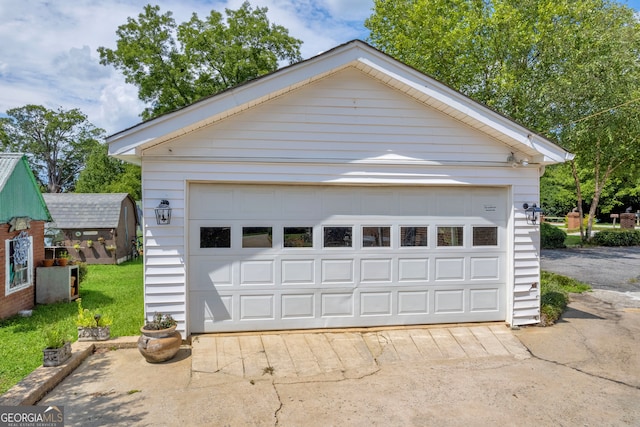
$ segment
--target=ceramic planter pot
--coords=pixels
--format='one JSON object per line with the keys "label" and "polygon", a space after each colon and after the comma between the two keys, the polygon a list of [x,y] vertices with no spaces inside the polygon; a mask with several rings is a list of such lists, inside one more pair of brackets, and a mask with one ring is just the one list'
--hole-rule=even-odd
{"label": "ceramic planter pot", "polygon": [[170,328],[158,330],[148,330],[143,327],[140,329],[141,335],[138,341],[138,349],[148,363],[159,363],[169,360],[175,356],[179,350],[182,340],[180,333],[176,331],[176,325]]}
{"label": "ceramic planter pot", "polygon": [[78,327],[78,341],[104,341],[110,339],[110,326],[103,327]]}
{"label": "ceramic planter pot", "polygon": [[46,267],[50,267],[54,265],[55,259],[51,259],[53,258],[49,259],[44,259],[42,262],[43,266]]}
{"label": "ceramic planter pot", "polygon": [[43,367],[53,367],[58,366],[62,364],[68,360],[71,356],[71,344],[68,342],[66,342],[63,347],[57,348],[47,348],[43,350]]}
{"label": "ceramic planter pot", "polygon": [[64,258],[60,258],[56,259],[57,266],[66,266],[68,263],[68,259]]}

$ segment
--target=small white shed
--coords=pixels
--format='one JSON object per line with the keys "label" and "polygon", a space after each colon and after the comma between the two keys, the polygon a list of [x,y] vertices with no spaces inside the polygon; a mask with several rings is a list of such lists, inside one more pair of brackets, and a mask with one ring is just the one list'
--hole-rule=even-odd
{"label": "small white shed", "polygon": [[[512,325],[534,324],[539,321],[539,225],[529,223],[523,205],[539,203],[539,178],[545,166],[571,159],[572,155],[553,143],[360,41],[352,41],[319,55],[108,137],[110,155],[141,165],[143,180],[145,313],[168,312],[177,317],[183,335],[207,332],[502,321]],[[154,210],[165,199],[172,209],[170,224],[157,224]]]}

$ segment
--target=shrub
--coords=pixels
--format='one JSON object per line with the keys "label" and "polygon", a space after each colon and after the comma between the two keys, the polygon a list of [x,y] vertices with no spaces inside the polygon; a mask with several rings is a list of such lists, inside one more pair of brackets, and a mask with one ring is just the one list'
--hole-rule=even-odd
{"label": "shrub", "polygon": [[78,267],[78,282],[79,284],[83,282],[86,277],[88,273],[88,269],[87,264],[86,262],[75,262]]}
{"label": "shrub", "polygon": [[556,227],[544,222],[540,224],[541,242],[542,248],[544,249],[565,248],[564,242],[567,236],[565,232]]}
{"label": "shrub", "polygon": [[640,231],[636,230],[604,230],[596,233],[592,240],[596,244],[602,246],[635,246],[640,245]]}

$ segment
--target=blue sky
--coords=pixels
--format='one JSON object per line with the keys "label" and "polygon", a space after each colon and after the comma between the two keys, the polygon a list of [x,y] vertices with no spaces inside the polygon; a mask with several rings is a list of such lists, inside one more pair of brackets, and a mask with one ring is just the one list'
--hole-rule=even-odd
{"label": "blue sky", "polygon": [[[68,1],[36,0],[0,0],[0,115],[9,109],[35,104],[54,109],[61,107],[65,109],[78,108],[88,116],[90,122],[112,134],[140,122],[139,114],[144,107],[137,98],[136,88],[125,83],[123,77],[113,68],[100,65],[96,49],[101,46],[115,48],[117,26],[126,22],[127,17],[137,17],[146,3],[159,4],[162,12],[172,11],[177,22],[187,21],[194,11],[203,19],[211,10],[238,9],[244,0],[80,0]],[[371,13],[374,0],[251,0],[251,5],[269,8],[268,16],[271,22],[287,27],[291,35],[303,41],[302,52],[304,59],[355,38],[366,39],[368,33],[362,23]],[[640,0],[623,1],[636,10],[640,10]]]}

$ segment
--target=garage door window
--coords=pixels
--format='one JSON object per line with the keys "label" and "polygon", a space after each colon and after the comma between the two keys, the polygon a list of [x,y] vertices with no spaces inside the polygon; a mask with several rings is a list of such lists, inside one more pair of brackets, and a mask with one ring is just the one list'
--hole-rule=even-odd
{"label": "garage door window", "polygon": [[390,247],[390,227],[362,227],[362,247]]}
{"label": "garage door window", "polygon": [[272,248],[272,227],[243,227],[242,236],[242,248]]}
{"label": "garage door window", "polygon": [[231,248],[231,227],[200,227],[200,248]]}
{"label": "garage door window", "polygon": [[324,227],[324,247],[352,247],[352,227]]}
{"label": "garage door window", "polygon": [[497,246],[498,242],[497,233],[497,227],[473,227],[473,246]]}
{"label": "garage door window", "polygon": [[415,246],[424,247],[428,246],[428,227],[424,226],[420,227],[401,227],[400,232],[401,246],[406,247],[411,247]]}
{"label": "garage door window", "polygon": [[313,227],[284,227],[284,247],[293,248],[313,247]]}
{"label": "garage door window", "polygon": [[463,227],[459,226],[445,226],[437,228],[437,247],[444,247],[463,246]]}

